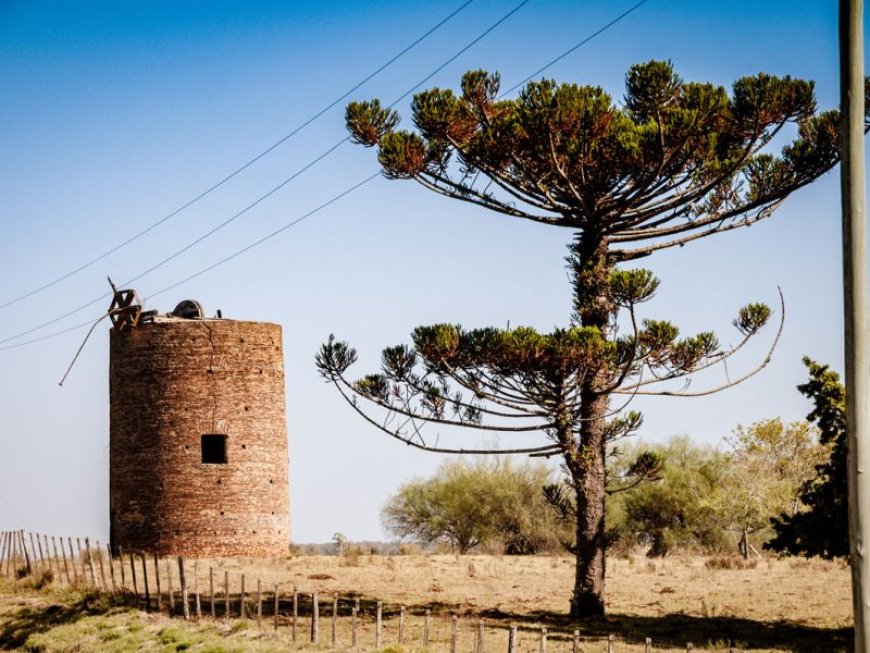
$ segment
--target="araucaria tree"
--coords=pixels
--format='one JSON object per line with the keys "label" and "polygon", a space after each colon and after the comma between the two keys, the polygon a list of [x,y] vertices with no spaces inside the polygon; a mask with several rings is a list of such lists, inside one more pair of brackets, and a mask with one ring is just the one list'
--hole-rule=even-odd
{"label": "araucaria tree", "polygon": [[[647,270],[618,268],[619,264],[704,237],[752,224],[770,215],[786,196],[831,168],[838,159],[838,116],[833,112],[816,113],[812,82],[761,74],[736,81],[731,92],[712,84],[683,82],[667,62],[652,61],[629,69],[623,103],[617,106],[601,88],[545,80],[529,82],[515,99],[499,99],[499,76],[479,70],[463,76],[461,94],[437,88],[416,95],[411,106],[415,131],[397,131],[399,116],[376,100],[347,105],[346,124],[355,143],[378,147],[378,159],[388,179],[413,179],[432,191],[509,216],[572,230],[568,258],[575,307],[569,325],[544,334],[529,328],[467,330],[449,323],[416,328],[411,345],[384,349],[381,371],[354,381],[346,374],[357,355],[347,344],[330,338],[317,355],[318,369],[369,422],[408,444],[425,450],[475,453],[473,449],[447,450],[427,436],[426,423],[496,431],[539,433],[545,443],[509,451],[562,457],[574,495],[576,575],[569,613],[574,616],[601,615],[604,610],[605,546],[604,514],[606,445],[639,429],[641,415],[623,410],[633,396],[655,394],[698,396],[721,388],[694,391],[668,384],[724,361],[760,330],[773,313],[765,304],[748,304],[733,321],[743,338],[736,347],[725,350],[711,331],[681,339],[677,328],[667,321],[641,320],[636,308],[654,295],[659,281]],[[632,478],[614,479],[618,489],[655,474],[657,461],[643,456],[632,468]],[[797,136],[776,155],[768,152],[773,138],[791,122],[797,125]]]}

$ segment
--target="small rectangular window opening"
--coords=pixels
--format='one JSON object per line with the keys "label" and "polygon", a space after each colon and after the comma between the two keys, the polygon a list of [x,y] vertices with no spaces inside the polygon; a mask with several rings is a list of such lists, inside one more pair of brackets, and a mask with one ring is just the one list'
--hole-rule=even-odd
{"label": "small rectangular window opening", "polygon": [[226,444],[227,436],[222,434],[203,434],[201,438],[202,463],[207,464],[227,464],[227,451]]}

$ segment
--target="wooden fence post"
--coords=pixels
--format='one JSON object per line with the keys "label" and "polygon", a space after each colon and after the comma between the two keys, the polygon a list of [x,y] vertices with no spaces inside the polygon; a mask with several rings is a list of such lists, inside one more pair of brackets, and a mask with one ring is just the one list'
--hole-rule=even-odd
{"label": "wooden fence post", "polygon": [[575,629],[573,633],[572,649],[572,653],[579,653],[579,647],[580,631]]}
{"label": "wooden fence post", "polygon": [[547,636],[548,632],[546,627],[542,627],[540,634],[540,653],[547,653]]}
{"label": "wooden fence post", "polygon": [[40,534],[36,533],[36,539],[39,552],[39,556],[42,567],[44,571],[46,568],[53,573],[47,548],[46,549],[45,555],[43,555],[42,539]]}
{"label": "wooden fence post", "polygon": [[257,622],[258,628],[262,630],[262,609],[263,607],[262,600],[261,579],[257,578]]}
{"label": "wooden fence post", "polygon": [[476,646],[476,653],[484,653],[484,642],[485,622],[483,618],[478,619],[478,626]]}
{"label": "wooden fence post", "polygon": [[[61,538],[61,545],[60,550],[61,550],[64,573],[66,579],[67,585],[71,585],[69,570],[67,563],[65,554],[63,550],[63,542]],[[60,569],[61,556],[58,556],[57,542],[55,536],[52,536],[52,544],[54,552],[55,558],[58,562],[58,569]]]}
{"label": "wooden fence post", "polygon": [[190,612],[189,599],[185,575],[184,561],[182,556],[178,556],[177,560],[179,569],[179,577],[182,599],[182,609],[185,621],[190,619]]}
{"label": "wooden fence post", "polygon": [[313,591],[312,596],[312,608],[310,642],[317,645],[319,641],[319,606],[318,593]]}
{"label": "wooden fence post", "polygon": [[35,562],[32,561],[27,549],[25,537],[23,528],[20,532],[21,534],[21,539],[22,549],[24,553],[25,562],[27,570],[28,575],[31,575],[33,572]]}
{"label": "wooden fence post", "polygon": [[[67,537],[70,556],[70,564],[73,570],[74,582],[77,586],[79,582],[78,577],[78,571],[75,562],[75,557],[71,537]],[[61,543],[63,547],[63,543],[61,539]]]}
{"label": "wooden fence post", "polygon": [[31,550],[33,561],[33,566],[38,573],[42,570],[42,564],[37,556],[37,551],[36,547],[34,543],[34,535],[32,532],[28,532],[30,541]]}
{"label": "wooden fence post", "polygon": [[210,610],[212,620],[216,619],[215,595],[214,588],[214,577],[213,568],[209,566],[209,580],[210,602]]}
{"label": "wooden fence post", "polygon": [[273,594],[274,604],[273,618],[274,626],[274,630],[276,633],[278,629],[279,617],[279,597],[278,584],[274,584]]}
{"label": "wooden fence post", "polygon": [[97,589],[99,588],[96,577],[95,568],[91,551],[89,540],[86,536],[85,541],[86,555],[88,568],[93,586]]}
{"label": "wooden fence post", "polygon": [[332,624],[332,648],[335,649],[337,644],[337,630],[338,608],[338,594],[337,592],[333,594]]}
{"label": "wooden fence post", "polygon": [[358,609],[353,606],[351,616],[351,625],[352,629],[351,648],[356,650],[357,644],[357,625]]}
{"label": "wooden fence post", "polygon": [[241,582],[240,591],[240,619],[247,619],[246,599],[245,582],[245,575],[241,573],[240,584]]}
{"label": "wooden fence post", "polygon": [[118,557],[121,579],[121,587],[122,591],[126,591],[126,581],[124,564],[123,551],[122,547],[118,545]]}
{"label": "wooden fence post", "polygon": [[382,602],[378,600],[376,610],[376,621],[375,644],[375,649],[380,649],[382,641]]}
{"label": "wooden fence post", "polygon": [[194,561],[194,584],[195,602],[196,616],[198,620],[202,619],[201,599],[198,584],[198,561],[196,558]]}
{"label": "wooden fence post", "polygon": [[[109,591],[109,587],[106,578],[102,554],[102,548],[98,540],[95,543],[95,549],[99,566],[100,572],[100,576],[104,591]],[[112,587],[112,591],[114,594],[114,587]]]}
{"label": "wooden fence post", "polygon": [[152,554],[155,582],[156,606],[157,612],[162,612],[162,592],[160,580],[159,560],[157,552]]}
{"label": "wooden fence post", "polygon": [[458,618],[456,614],[453,614],[451,620],[451,632],[450,649],[450,653],[456,653],[457,649],[458,627]]}
{"label": "wooden fence post", "polygon": [[294,584],[293,591],[293,606],[292,625],[291,629],[292,635],[292,641],[296,641],[297,632],[298,612],[298,593],[297,588]]}
{"label": "wooden fence post", "polygon": [[517,653],[518,644],[517,639],[517,626],[511,626],[509,632],[508,649],[508,653]]}
{"label": "wooden fence post", "polygon": [[226,621],[229,621],[230,615],[230,605],[229,582],[229,572],[225,570],[224,579],[224,583],[225,613],[224,617]]}
{"label": "wooden fence post", "polygon": [[608,639],[607,652],[610,653],[614,653],[614,637],[611,633],[611,635],[608,635]]}
{"label": "wooden fence post", "polygon": [[405,616],[405,605],[400,605],[399,621],[398,630],[398,635],[397,640],[400,645],[403,643],[404,638]]}
{"label": "wooden fence post", "polygon": [[51,550],[49,547],[49,536],[43,533],[43,537],[45,548],[46,558],[48,559],[49,567],[53,575],[56,579],[60,580],[60,570],[58,561],[56,558],[52,558]]}
{"label": "wooden fence post", "polygon": [[175,611],[174,593],[172,581],[172,567],[170,558],[166,558],[165,563],[167,587],[167,591],[168,613],[170,617],[174,615]]}
{"label": "wooden fence post", "polygon": [[150,595],[147,571],[146,557],[144,553],[140,553],[143,580],[144,590],[145,611],[150,613]]}
{"label": "wooden fence post", "polygon": [[645,639],[645,653],[651,653],[652,649],[652,642],[651,638],[647,637]]}
{"label": "wooden fence post", "polygon": [[136,605],[138,608],[138,588],[134,557],[132,552],[128,552],[128,558],[130,567],[131,575],[131,580],[133,587],[133,591],[136,598]]}
{"label": "wooden fence post", "polygon": [[111,545],[107,543],[106,548],[107,560],[110,571],[111,585],[113,594],[117,593],[117,587],[116,582],[114,565],[111,548]]}

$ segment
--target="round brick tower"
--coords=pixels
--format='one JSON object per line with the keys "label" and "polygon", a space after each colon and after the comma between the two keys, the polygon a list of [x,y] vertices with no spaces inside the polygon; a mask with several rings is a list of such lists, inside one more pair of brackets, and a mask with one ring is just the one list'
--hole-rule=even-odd
{"label": "round brick tower", "polygon": [[110,527],[112,548],[194,556],[272,556],[287,553],[289,542],[288,456],[281,326],[267,323],[200,318],[201,309],[192,317],[156,316],[131,328],[110,330]]}

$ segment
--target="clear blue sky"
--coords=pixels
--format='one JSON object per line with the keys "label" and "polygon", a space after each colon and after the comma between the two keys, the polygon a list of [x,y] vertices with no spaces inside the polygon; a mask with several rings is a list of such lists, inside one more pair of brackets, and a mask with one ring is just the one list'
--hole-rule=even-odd
{"label": "clear blue sky", "polygon": [[[387,1],[358,3],[218,2],[7,2],[0,4],[0,303],[45,283],[116,244],[180,206],[314,114],[461,4]],[[365,426],[316,375],[312,355],[331,332],[351,341],[361,352],[360,372],[375,366],[381,347],[403,342],[415,325],[449,320],[468,326],[529,324],[545,330],[566,323],[571,302],[563,260],[569,232],[515,221],[432,195],[414,184],[377,180],[252,252],[151,301],[148,308],[167,310],[188,296],[229,317],[279,322],[284,326],[291,467],[291,521],[295,541],[323,541],[339,530],[353,539],[380,539],[379,507],[402,481],[432,472],[442,458],[410,450]],[[657,255],[646,263],[663,281],[647,315],[673,319],[686,333],[713,327],[725,342],[736,340],[729,324],[736,309],[750,300],[774,301],[780,284],[788,301],[785,334],[771,366],[744,386],[706,399],[638,401],[647,418],[641,437],[651,442],[682,433],[716,444],[736,426],[767,417],[802,418],[810,408],[793,387],[804,379],[803,353],[842,368],[842,339],[838,175],[835,171],[787,201],[774,217],[757,226]],[[107,538],[108,512],[108,333],[100,326],[63,389],[56,384],[81,341],[84,330],[0,353],[0,527]],[[683,78],[724,84],[759,71],[815,79],[820,107],[834,107],[837,99],[836,2],[739,2],[650,0],[625,20],[547,71],[547,77],[602,85],[619,98],[626,67],[652,58],[671,59]],[[248,204],[344,136],[342,104],[230,183],[130,246],[46,292],[0,311],[0,340],[64,313],[106,292],[106,274],[123,283]],[[515,84],[635,3],[627,0],[609,2],[533,0],[427,84],[455,87],[465,69],[500,70],[506,87]],[[259,238],[376,171],[373,151],[346,145],[234,223],[134,285],[145,297]],[[452,21],[352,97],[394,100],[518,3],[505,0],[477,0]],[[106,308],[99,303],[33,336],[87,320]],[[752,365],[764,347],[750,351],[731,371]]]}

